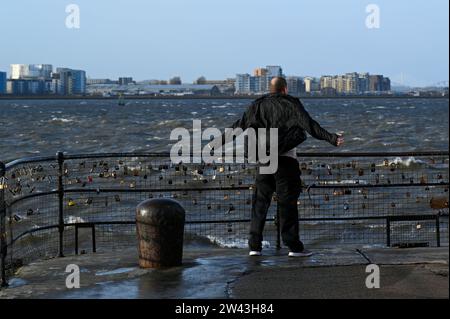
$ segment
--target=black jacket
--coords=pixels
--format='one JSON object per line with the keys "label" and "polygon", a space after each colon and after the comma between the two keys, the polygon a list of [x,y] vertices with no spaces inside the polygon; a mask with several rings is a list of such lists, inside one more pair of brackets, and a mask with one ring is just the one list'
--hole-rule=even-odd
{"label": "black jacket", "polygon": [[[269,94],[261,97],[254,101],[248,108],[240,120],[236,121],[232,126],[233,129],[240,128],[244,131],[251,127],[257,131],[260,128],[278,128],[278,153],[282,154],[296,147],[307,139],[306,131],[313,137],[320,140],[324,140],[336,146],[338,136],[329,132],[321,127],[308,113],[299,99],[289,95],[279,94]],[[225,133],[222,137],[222,145],[226,142],[226,138]]]}

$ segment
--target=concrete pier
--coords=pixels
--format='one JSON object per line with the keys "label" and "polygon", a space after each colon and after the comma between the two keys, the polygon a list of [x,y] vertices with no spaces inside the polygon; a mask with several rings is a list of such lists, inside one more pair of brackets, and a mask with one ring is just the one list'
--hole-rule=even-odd
{"label": "concrete pier", "polygon": [[[0,290],[0,298],[133,298],[148,299],[171,298],[287,298],[291,299],[304,298],[449,298],[448,273],[448,247],[439,248],[391,249],[361,249],[346,248],[330,250],[317,250],[311,258],[299,259],[288,259],[286,251],[266,250],[263,257],[247,257],[247,250],[219,248],[202,244],[190,244],[185,246],[183,266],[167,269],[139,269],[137,262],[137,250],[131,249],[115,253],[99,253],[40,261],[21,268],[10,281],[10,288]],[[381,267],[381,289],[368,289],[365,285],[366,275],[366,266],[373,263]],[[65,283],[67,275],[65,271],[67,264],[75,264],[79,266],[81,274],[81,289],[67,289]]]}

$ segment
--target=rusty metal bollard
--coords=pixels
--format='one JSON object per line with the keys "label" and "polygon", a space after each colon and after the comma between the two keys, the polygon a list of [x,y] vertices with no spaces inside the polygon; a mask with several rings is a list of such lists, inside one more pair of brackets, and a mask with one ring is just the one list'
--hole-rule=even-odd
{"label": "rusty metal bollard", "polygon": [[139,258],[139,265],[143,268],[155,268],[179,266],[182,264],[183,244],[185,217],[185,211],[179,203],[173,200],[165,199],[152,199],[144,202],[138,205],[136,215],[136,224],[138,240]]}

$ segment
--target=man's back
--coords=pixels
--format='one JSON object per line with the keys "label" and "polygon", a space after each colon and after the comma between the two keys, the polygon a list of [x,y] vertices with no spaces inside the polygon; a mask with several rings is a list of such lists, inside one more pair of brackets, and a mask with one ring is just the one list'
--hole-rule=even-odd
{"label": "man's back", "polygon": [[278,136],[279,154],[284,154],[304,142],[307,138],[306,132],[320,140],[325,140],[336,146],[338,135],[330,133],[324,129],[315,121],[311,117],[305,109],[299,99],[286,94],[275,93],[266,95],[254,101],[247,111],[240,123],[243,130],[249,127],[258,128],[278,128]]}

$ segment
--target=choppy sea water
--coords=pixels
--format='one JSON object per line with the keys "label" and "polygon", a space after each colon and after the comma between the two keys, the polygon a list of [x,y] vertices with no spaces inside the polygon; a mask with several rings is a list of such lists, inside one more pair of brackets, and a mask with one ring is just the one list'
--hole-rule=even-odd
{"label": "choppy sea water", "polygon": [[[5,162],[20,157],[38,155],[54,155],[58,150],[71,153],[149,151],[168,151],[174,142],[169,139],[171,130],[177,127],[192,128],[192,120],[202,120],[204,128],[210,127],[225,128],[239,118],[251,101],[247,100],[144,100],[128,101],[126,106],[118,106],[117,101],[61,100],[34,101],[30,100],[0,101],[0,159]],[[337,151],[360,151],[364,152],[442,150],[448,149],[449,99],[354,99],[342,100],[320,99],[304,101],[306,108],[317,121],[332,132],[343,132],[346,137],[346,145]],[[429,203],[432,196],[449,194],[442,187],[427,190],[423,188],[391,190],[365,193],[363,186],[360,194],[341,194],[330,191],[319,191],[301,194],[299,205],[302,218],[370,216],[378,214],[419,213],[430,210]],[[186,176],[174,169],[161,173],[156,166],[150,169],[140,162],[136,174],[125,176],[125,165],[130,169],[137,163],[135,159],[129,163],[109,163],[117,172],[117,179],[109,177],[97,170],[104,167],[93,162],[75,163],[67,177],[68,184],[78,186],[93,176],[95,185],[112,184],[143,186],[158,185],[182,186],[189,183],[214,186],[222,179],[225,183],[241,178],[244,184],[251,183],[253,175],[241,176],[241,171],[225,170],[220,175],[210,167],[199,177],[198,170],[188,171]],[[357,169],[333,167],[334,162],[324,166],[309,164],[304,171],[303,179],[308,186],[318,177],[334,179],[342,173],[342,183],[352,184],[356,179],[373,183],[379,174],[382,183],[404,183],[412,178],[418,183],[422,174],[429,176],[428,182],[448,181],[448,174],[438,177],[441,163],[408,159],[392,159],[396,170],[391,172],[380,157],[375,163],[377,170],[371,174],[370,163],[358,163],[365,166],[362,178]],[[77,197],[66,198],[67,223],[106,219],[132,218],[136,204],[149,194],[123,195],[81,194]],[[176,196],[191,213],[190,217],[212,219],[249,218],[251,192],[238,192],[232,196],[215,193],[208,194],[163,193],[154,196]],[[369,244],[359,239],[370,239],[374,242],[383,242],[385,234],[385,223],[343,223],[339,221],[328,224],[313,222],[303,223],[302,228],[310,243],[331,245],[342,242]],[[37,208],[33,200],[22,202],[14,211],[19,221],[13,223],[16,231],[45,226],[57,215],[56,207],[40,201],[43,206]],[[208,239],[223,246],[246,247],[247,224],[238,224],[229,229],[227,225],[219,224],[199,231],[212,234]],[[406,238],[416,238],[418,232],[423,232],[431,240],[433,223],[393,226],[393,231]],[[338,150],[327,143],[310,139],[299,148],[300,152],[329,152]],[[51,166],[41,173],[42,179],[31,176],[20,176],[22,186],[18,196],[31,191],[37,180],[45,183],[44,177],[53,173]],[[448,235],[448,221],[441,230]],[[276,215],[273,204],[269,216]],[[26,177],[33,179],[30,187],[26,181]],[[273,231],[274,225],[267,225]]]}
{"label": "choppy sea water", "polygon": [[[201,119],[203,127],[215,127],[222,129],[229,126],[239,118],[251,101],[247,100],[129,100],[126,106],[118,106],[115,100],[0,100],[0,160],[7,161],[21,157],[41,155],[54,155],[58,150],[71,153],[86,152],[168,151],[174,142],[169,140],[171,129],[178,127],[192,128],[192,120]],[[339,151],[402,151],[425,150],[448,150],[449,106],[449,99],[308,99],[304,101],[306,108],[317,121],[332,132],[343,132],[346,137],[346,146]],[[326,143],[310,139],[300,147],[300,151],[337,151]]]}

